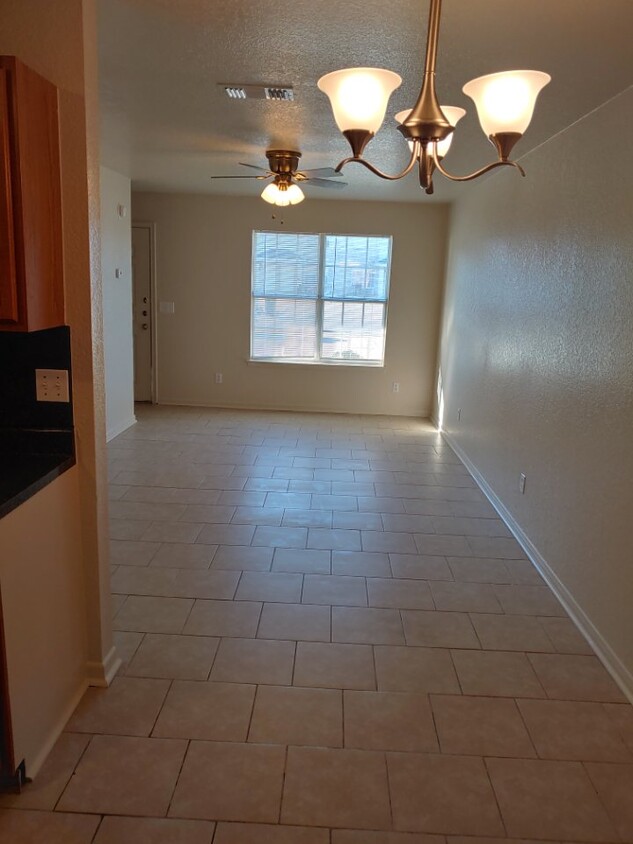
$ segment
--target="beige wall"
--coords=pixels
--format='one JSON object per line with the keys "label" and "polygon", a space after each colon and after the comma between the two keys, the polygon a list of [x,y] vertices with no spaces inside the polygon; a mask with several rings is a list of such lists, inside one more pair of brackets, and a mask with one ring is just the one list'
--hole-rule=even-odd
{"label": "beige wall", "polygon": [[[70,612],[73,626],[81,618],[80,627],[73,627],[74,635],[64,639],[64,646],[50,653],[49,671],[57,674],[66,699],[47,697],[47,675],[39,675],[41,693],[37,709],[21,700],[12,701],[14,710],[23,706],[34,720],[27,728],[40,746],[30,745],[29,771],[32,775],[63,725],[63,715],[87,680],[102,685],[117,667],[111,633],[107,539],[107,511],[105,445],[105,405],[103,381],[102,303],[99,246],[99,194],[95,0],[22,0],[0,3],[0,53],[16,55],[59,87],[66,319],[71,328],[74,409],[76,430],[77,466],[70,479],[61,479],[28,502],[29,526],[48,523],[51,507],[57,511],[59,529],[49,538],[66,551],[56,559],[65,571],[37,567],[33,540],[25,529],[24,545],[12,545],[24,563],[43,578],[38,586],[49,593],[50,606],[47,615],[34,614],[30,622],[41,625],[33,634],[58,641],[56,629],[65,626]],[[0,548],[13,534],[11,524],[21,517],[24,506],[0,522]],[[30,596],[13,592],[5,601],[5,612],[10,614],[28,601]],[[77,674],[77,659],[82,658],[83,676]]]}
{"label": "beige wall", "polygon": [[[314,365],[249,363],[251,239],[253,229],[274,230],[280,225],[271,219],[271,208],[260,199],[148,193],[133,195],[133,220],[155,222],[158,300],[175,302],[175,315],[158,315],[158,402],[218,406],[269,408],[426,416],[430,412],[446,237],[447,207],[439,205],[347,202],[307,198],[303,204],[284,213],[284,230],[393,235],[392,267],[385,363],[384,368]],[[215,372],[223,373],[223,384],[214,384]],[[392,382],[400,383],[400,393],[392,393]]]}
{"label": "beige wall", "polygon": [[[103,328],[107,441],[115,437],[135,422],[132,321],[131,212],[131,184],[129,178],[105,167],[100,167],[101,218],[101,261],[103,292]],[[125,216],[120,216],[118,210],[121,205],[127,210]]]}
{"label": "beige wall", "polygon": [[[453,209],[441,348],[444,428],[481,475],[523,534],[530,550],[633,697],[633,545],[630,534],[633,509],[633,166],[633,89],[628,90],[523,159],[528,178],[519,180],[514,172],[501,173],[469,189]],[[518,494],[519,472],[528,475],[525,495]]]}

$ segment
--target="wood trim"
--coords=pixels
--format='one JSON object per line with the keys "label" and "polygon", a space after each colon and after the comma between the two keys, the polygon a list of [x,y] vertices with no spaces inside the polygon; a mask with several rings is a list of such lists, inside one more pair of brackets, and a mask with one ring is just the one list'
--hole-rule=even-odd
{"label": "wood trim", "polygon": [[10,114],[9,109],[9,80],[7,71],[0,69],[0,322],[18,323],[18,304],[13,217],[13,196],[11,180]]}

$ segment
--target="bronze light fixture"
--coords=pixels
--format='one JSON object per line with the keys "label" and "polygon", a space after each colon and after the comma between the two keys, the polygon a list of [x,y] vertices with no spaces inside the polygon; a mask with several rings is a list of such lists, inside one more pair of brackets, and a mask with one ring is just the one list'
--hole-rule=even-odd
{"label": "bronze light fixture", "polygon": [[350,68],[329,73],[318,80],[318,86],[329,98],[337,125],[350,144],[352,155],[339,163],[336,169],[339,173],[346,164],[356,161],[381,178],[391,180],[403,178],[418,164],[420,186],[429,194],[433,193],[433,176],[436,169],[451,181],[470,181],[500,166],[513,166],[524,176],[522,167],[508,156],[530,123],[538,94],[551,78],[547,73],[529,70],[515,70],[492,74],[472,80],[463,87],[463,92],[474,100],[482,129],[496,149],[497,160],[468,175],[460,176],[452,175],[443,168],[442,160],[448,150],[457,121],[466,113],[461,108],[440,105],[435,88],[435,78],[441,8],[441,0],[431,0],[424,72],[422,88],[413,108],[397,113],[398,128],[411,147],[410,160],[402,172],[392,175],[383,172],[362,157],[366,146],[382,124],[390,95],[402,82],[401,76],[391,71],[378,68]]}

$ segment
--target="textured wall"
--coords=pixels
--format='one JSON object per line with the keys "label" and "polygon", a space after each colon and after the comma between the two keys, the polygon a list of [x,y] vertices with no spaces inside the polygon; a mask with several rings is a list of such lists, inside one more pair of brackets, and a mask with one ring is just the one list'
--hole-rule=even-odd
{"label": "textured wall", "polygon": [[[608,657],[633,688],[633,547],[630,524],[633,511],[633,151],[633,89],[629,89],[526,157],[527,179],[505,171],[476,186],[465,186],[463,199],[453,208],[441,346],[441,379],[443,395],[443,426],[475,465],[575,601]],[[519,472],[528,474],[525,496],[518,493]]]}
{"label": "textured wall", "polygon": [[[103,320],[107,440],[111,439],[135,422],[134,406],[132,316],[131,217],[130,178],[102,166],[100,172],[101,218],[101,260],[103,291]],[[127,215],[121,218],[118,213],[118,205],[123,205],[127,210]],[[121,277],[116,277],[116,269],[123,271]]]}
{"label": "textured wall", "polygon": [[[426,416],[431,408],[446,236],[447,210],[446,206],[316,200],[309,196],[304,203],[286,212],[284,230],[393,235],[392,265],[385,363],[384,368],[341,366],[249,363],[251,247],[252,230],[276,230],[269,206],[259,199],[152,193],[132,195],[134,220],[156,222],[157,283],[159,299],[175,302],[175,314],[158,316],[158,402],[208,405]],[[223,385],[214,384],[215,372],[223,372]],[[392,382],[400,382],[399,394],[392,393]]]}

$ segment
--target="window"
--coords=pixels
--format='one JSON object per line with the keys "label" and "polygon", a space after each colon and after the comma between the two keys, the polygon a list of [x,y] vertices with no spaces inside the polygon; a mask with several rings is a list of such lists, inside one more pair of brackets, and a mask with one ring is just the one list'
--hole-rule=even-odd
{"label": "window", "polygon": [[383,365],[391,249],[391,237],[257,232],[253,234],[251,344],[251,358],[255,360],[336,364]]}

